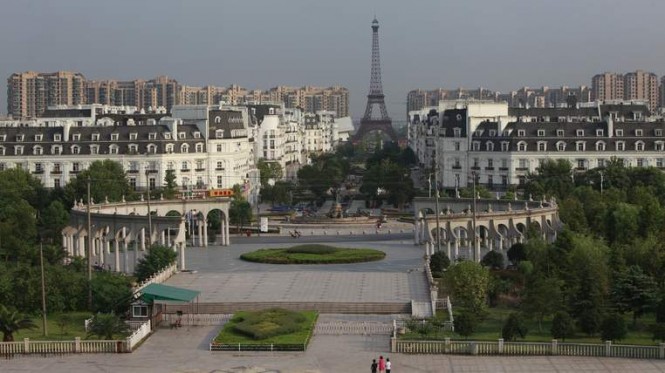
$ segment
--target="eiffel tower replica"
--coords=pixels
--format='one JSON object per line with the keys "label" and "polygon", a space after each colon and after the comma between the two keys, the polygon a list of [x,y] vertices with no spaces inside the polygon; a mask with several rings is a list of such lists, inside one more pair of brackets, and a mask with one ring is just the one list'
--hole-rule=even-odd
{"label": "eiffel tower replica", "polygon": [[[369,94],[367,96],[367,106],[359,127],[354,136],[352,142],[356,144],[362,141],[364,137],[371,132],[380,131],[389,136],[392,141],[397,142],[397,136],[392,126],[392,122],[387,113],[382,86],[378,30],[380,25],[375,17],[371,25],[373,31],[372,44],[371,74]],[[378,106],[378,115],[373,115],[374,108]]]}

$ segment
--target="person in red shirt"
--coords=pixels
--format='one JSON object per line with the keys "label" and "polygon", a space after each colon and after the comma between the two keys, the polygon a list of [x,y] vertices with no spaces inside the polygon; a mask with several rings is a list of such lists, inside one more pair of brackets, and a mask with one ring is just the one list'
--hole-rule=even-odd
{"label": "person in red shirt", "polygon": [[378,369],[379,373],[384,373],[386,368],[386,366],[385,361],[383,356],[380,356],[378,363]]}

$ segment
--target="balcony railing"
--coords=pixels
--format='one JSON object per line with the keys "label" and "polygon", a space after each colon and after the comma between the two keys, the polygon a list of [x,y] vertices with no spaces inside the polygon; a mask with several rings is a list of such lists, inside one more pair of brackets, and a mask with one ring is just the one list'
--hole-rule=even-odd
{"label": "balcony railing", "polygon": [[485,167],[485,170],[492,171],[496,168],[493,167]]}
{"label": "balcony railing", "polygon": [[510,169],[507,167],[499,167],[499,170],[502,171],[507,171]]}
{"label": "balcony railing", "polygon": [[530,169],[527,167],[518,167],[514,170],[519,171],[527,171]]}
{"label": "balcony railing", "polygon": [[463,168],[460,166],[456,166],[458,165],[452,167],[452,169],[454,169],[459,170]]}

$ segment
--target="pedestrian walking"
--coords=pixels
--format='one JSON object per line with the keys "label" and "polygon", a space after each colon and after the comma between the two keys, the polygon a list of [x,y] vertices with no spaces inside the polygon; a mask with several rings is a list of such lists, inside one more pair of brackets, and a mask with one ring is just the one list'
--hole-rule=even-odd
{"label": "pedestrian walking", "polygon": [[386,366],[385,361],[383,356],[381,355],[378,362],[378,372],[380,373],[384,373],[386,368]]}
{"label": "pedestrian walking", "polygon": [[371,373],[377,373],[378,363],[377,365],[376,359],[373,359],[373,361],[371,365]]}
{"label": "pedestrian walking", "polygon": [[391,373],[391,367],[392,363],[391,363],[389,358],[387,358],[386,361],[386,373]]}

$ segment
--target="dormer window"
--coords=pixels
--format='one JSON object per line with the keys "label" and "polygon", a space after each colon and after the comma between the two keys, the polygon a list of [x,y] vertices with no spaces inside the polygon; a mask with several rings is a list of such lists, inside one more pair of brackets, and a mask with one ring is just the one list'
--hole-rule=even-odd
{"label": "dormer window", "polygon": [[508,150],[509,152],[509,144],[511,143],[507,142],[502,142],[501,145],[501,151],[507,152]]}
{"label": "dormer window", "polygon": [[62,135],[60,134],[54,134],[53,140],[56,141],[61,141],[62,137]]}
{"label": "dormer window", "polygon": [[22,146],[15,146],[14,151],[15,149],[15,155],[23,155],[23,151],[24,147]]}
{"label": "dormer window", "polygon": [[43,153],[43,148],[40,146],[35,146],[33,149],[33,154],[36,155],[42,155]]}
{"label": "dormer window", "polygon": [[564,130],[562,129],[557,129],[556,133],[557,135],[557,137],[564,137]]}
{"label": "dormer window", "polygon": [[492,137],[496,136],[497,131],[495,130],[489,130],[489,136]]}
{"label": "dormer window", "polygon": [[620,137],[623,136],[623,129],[619,129],[615,130],[615,135]]}
{"label": "dormer window", "polygon": [[138,153],[138,145],[136,144],[130,144],[128,148],[130,154],[134,154]]}
{"label": "dormer window", "polygon": [[566,147],[566,143],[562,141],[558,141],[556,145],[557,151],[565,151]]}
{"label": "dormer window", "polygon": [[604,130],[602,129],[597,129],[596,132],[596,136],[599,137],[600,137],[604,136]]}
{"label": "dormer window", "polygon": [[635,150],[638,151],[644,151],[645,143],[642,141],[637,141],[635,144]]}
{"label": "dormer window", "polygon": [[596,144],[596,151],[604,151],[606,150],[606,146],[605,142],[601,141],[598,141]]}
{"label": "dormer window", "polygon": [[224,130],[219,129],[215,131],[215,136],[218,140],[219,139],[223,138],[224,134]]}
{"label": "dormer window", "polygon": [[99,154],[99,145],[91,145],[90,148],[90,153],[94,155],[95,154]]}
{"label": "dormer window", "polygon": [[188,153],[189,151],[189,145],[187,144],[182,144],[181,147],[180,152],[183,153]]}
{"label": "dormer window", "polygon": [[663,132],[662,129],[655,129],[654,134],[655,132],[655,136],[663,136]]}
{"label": "dormer window", "polygon": [[619,151],[624,151],[625,149],[625,142],[621,141],[617,141],[619,142],[616,142],[616,150]]}
{"label": "dormer window", "polygon": [[24,141],[24,135],[22,134],[20,134],[16,136],[16,141],[20,142]]}
{"label": "dormer window", "polygon": [[96,133],[91,135],[91,140],[94,141],[99,141],[100,139],[100,134]]}
{"label": "dormer window", "polygon": [[518,143],[518,151],[522,152],[527,151],[527,143],[523,141],[522,141]]}
{"label": "dormer window", "polygon": [[494,143],[490,141],[486,142],[486,151],[494,151]]}
{"label": "dormer window", "polygon": [[74,141],[80,141],[80,134],[73,134],[72,139]]}
{"label": "dormer window", "polygon": [[197,131],[196,130],[193,134],[193,136],[196,140],[197,139],[201,138],[201,133]]}
{"label": "dormer window", "polygon": [[186,133],[184,132],[179,132],[178,134],[178,138],[181,139],[185,139],[186,137]]}
{"label": "dormer window", "polygon": [[537,147],[538,145],[538,151],[547,151],[547,142],[545,141],[539,141]]}
{"label": "dormer window", "polygon": [[643,130],[641,129],[636,129],[635,132],[635,136],[641,137],[642,135],[643,137]]}
{"label": "dormer window", "polygon": [[74,154],[80,154],[80,146],[76,145],[73,145],[71,148],[71,153]]}
{"label": "dormer window", "polygon": [[36,134],[35,137],[35,141],[42,141],[43,137],[43,135],[41,134]]}
{"label": "dormer window", "polygon": [[6,141],[6,135],[2,134],[4,135],[0,135],[0,141],[4,141],[2,142]]}
{"label": "dormer window", "polygon": [[111,136],[111,141],[117,141],[119,138],[119,134],[117,133],[112,133]]}
{"label": "dormer window", "polygon": [[136,140],[138,136],[138,134],[134,132],[129,134],[129,139],[132,140]]}
{"label": "dormer window", "polygon": [[203,144],[201,143],[197,143],[195,146],[195,151],[198,153],[202,153],[203,151]]}
{"label": "dormer window", "polygon": [[168,133],[164,133],[164,138],[168,140],[172,139],[171,138],[171,133],[167,132]]}
{"label": "dormer window", "polygon": [[459,128],[454,128],[453,131],[454,137],[460,137],[461,135],[461,129]]}
{"label": "dormer window", "polygon": [[53,145],[51,148],[51,153],[55,155],[60,155],[62,152],[62,146],[60,145]]}
{"label": "dormer window", "polygon": [[655,150],[658,151],[664,151],[665,149],[665,143],[662,141],[656,141],[654,144]]}
{"label": "dormer window", "polygon": [[537,132],[538,137],[544,137],[545,135],[545,130],[543,129],[539,129]]}
{"label": "dormer window", "polygon": [[168,153],[173,153],[174,151],[174,144],[167,144],[165,148],[167,154]]}
{"label": "dormer window", "polygon": [[584,130],[580,129],[576,130],[576,136],[579,137],[583,137],[584,135]]}
{"label": "dormer window", "polygon": [[147,150],[149,154],[156,154],[157,152],[157,146],[154,144],[150,144],[147,146]]}
{"label": "dormer window", "polygon": [[518,137],[524,137],[526,133],[525,130],[520,130],[522,129],[518,130],[517,135],[518,133]]}
{"label": "dormer window", "polygon": [[109,148],[109,153],[112,154],[118,154],[119,150],[119,149],[118,145],[114,144],[111,144]]}
{"label": "dormer window", "polygon": [[474,141],[472,144],[472,150],[475,151],[480,151],[480,142],[478,141]]}
{"label": "dormer window", "polygon": [[221,118],[220,116],[216,116],[214,119],[214,123],[219,124],[221,123]]}
{"label": "dormer window", "polygon": [[148,136],[149,140],[155,140],[157,137],[157,133],[153,132],[150,132]]}
{"label": "dormer window", "polygon": [[576,151],[584,151],[585,149],[585,142],[583,141],[577,141],[576,144]]}

